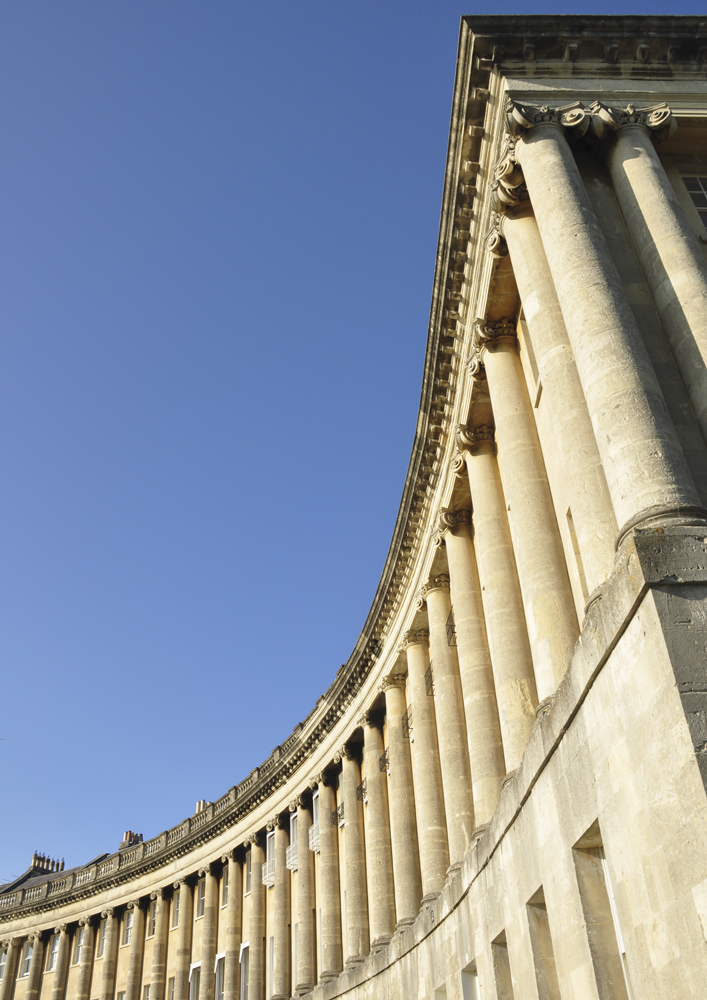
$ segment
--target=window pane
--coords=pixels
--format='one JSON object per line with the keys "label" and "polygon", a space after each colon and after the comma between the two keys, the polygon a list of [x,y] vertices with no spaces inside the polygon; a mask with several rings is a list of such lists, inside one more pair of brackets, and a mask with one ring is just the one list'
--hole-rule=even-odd
{"label": "window pane", "polygon": [[700,191],[700,182],[698,178],[694,177],[684,177],[683,179],[685,184],[687,188],[690,192]]}

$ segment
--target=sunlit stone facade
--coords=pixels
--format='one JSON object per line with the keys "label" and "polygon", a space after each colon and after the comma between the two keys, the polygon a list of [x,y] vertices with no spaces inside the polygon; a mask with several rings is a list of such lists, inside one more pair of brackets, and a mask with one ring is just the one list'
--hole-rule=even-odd
{"label": "sunlit stone facade", "polygon": [[38,859],[17,883],[0,888],[1,1000],[259,1000],[309,994],[318,1000],[462,1000],[624,1000],[704,998],[707,987],[707,230],[707,24],[694,18],[479,17],[462,21],[430,324],[417,429],[400,510],[384,571],[359,642],[309,716],[245,780],[174,828],[146,841],[127,834],[119,851],[68,872]]}

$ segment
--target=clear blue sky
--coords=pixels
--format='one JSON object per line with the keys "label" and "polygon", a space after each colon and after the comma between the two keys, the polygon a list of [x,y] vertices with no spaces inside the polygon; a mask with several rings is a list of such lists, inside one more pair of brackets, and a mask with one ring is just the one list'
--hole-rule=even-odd
{"label": "clear blue sky", "polygon": [[[460,15],[490,8],[455,2],[172,0],[6,2],[0,5],[0,668],[0,882],[24,871],[34,848],[77,865],[116,847],[125,828],[153,836],[192,813],[196,798],[215,799],[262,761],[306,714],[350,653],[372,600],[392,532],[414,433],[427,326]],[[592,3],[591,13],[665,13],[663,5]],[[493,7],[496,13],[578,12],[555,3]],[[698,13],[703,5],[684,3],[670,13]]]}

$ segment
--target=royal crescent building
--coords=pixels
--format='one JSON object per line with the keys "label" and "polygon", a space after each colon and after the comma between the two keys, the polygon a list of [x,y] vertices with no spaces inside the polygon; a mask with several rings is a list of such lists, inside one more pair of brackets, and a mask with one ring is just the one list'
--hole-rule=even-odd
{"label": "royal crescent building", "polygon": [[239,784],[151,840],[127,831],[118,849],[70,870],[36,853],[24,875],[0,889],[0,1000],[262,1000],[307,995],[316,1000],[703,1000],[707,987],[707,17],[479,17],[462,19],[419,415],[402,500],[382,577],[355,648],[307,717]]}

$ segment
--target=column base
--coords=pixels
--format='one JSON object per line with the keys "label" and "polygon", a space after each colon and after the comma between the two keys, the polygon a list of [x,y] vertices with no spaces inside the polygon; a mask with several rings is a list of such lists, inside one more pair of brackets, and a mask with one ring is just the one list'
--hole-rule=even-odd
{"label": "column base", "polygon": [[449,866],[446,872],[446,879],[448,880],[456,874],[461,868],[461,862],[455,862]]}
{"label": "column base", "polygon": [[490,823],[485,823],[483,824],[479,824],[473,831],[471,837],[471,842],[472,846],[480,839],[489,827]]}
{"label": "column base", "polygon": [[429,893],[424,896],[421,901],[421,905],[428,904],[433,902],[440,896],[441,890]]}
{"label": "column base", "polygon": [[329,982],[334,980],[338,978],[341,972],[329,971],[324,971],[320,974],[319,979],[320,983]]}
{"label": "column base", "polygon": [[381,950],[386,947],[390,944],[391,936],[389,935],[382,935],[372,940],[370,944],[370,949],[372,953],[375,950]]}
{"label": "column base", "polygon": [[693,505],[655,505],[644,510],[628,520],[620,529],[616,538],[615,547],[617,551],[630,532],[635,529],[670,524],[670,526],[693,526],[704,525],[707,521],[707,509],[701,506]]}
{"label": "column base", "polygon": [[401,919],[397,921],[396,926],[396,932],[402,931],[407,927],[411,926],[415,923],[416,917],[406,917]]}
{"label": "column base", "polygon": [[345,968],[354,967],[361,964],[365,961],[365,956],[357,956],[352,958],[348,958],[345,963]]}
{"label": "column base", "polygon": [[537,706],[535,710],[535,714],[536,718],[540,718],[545,715],[548,714],[553,704],[554,696],[552,695],[542,700]]}
{"label": "column base", "polygon": [[294,995],[298,996],[302,996],[307,994],[311,992],[314,988],[315,983],[310,984],[299,984],[296,986]]}
{"label": "column base", "polygon": [[505,775],[502,781],[502,790],[506,788],[506,787],[513,779],[516,776],[518,769],[514,769]]}

